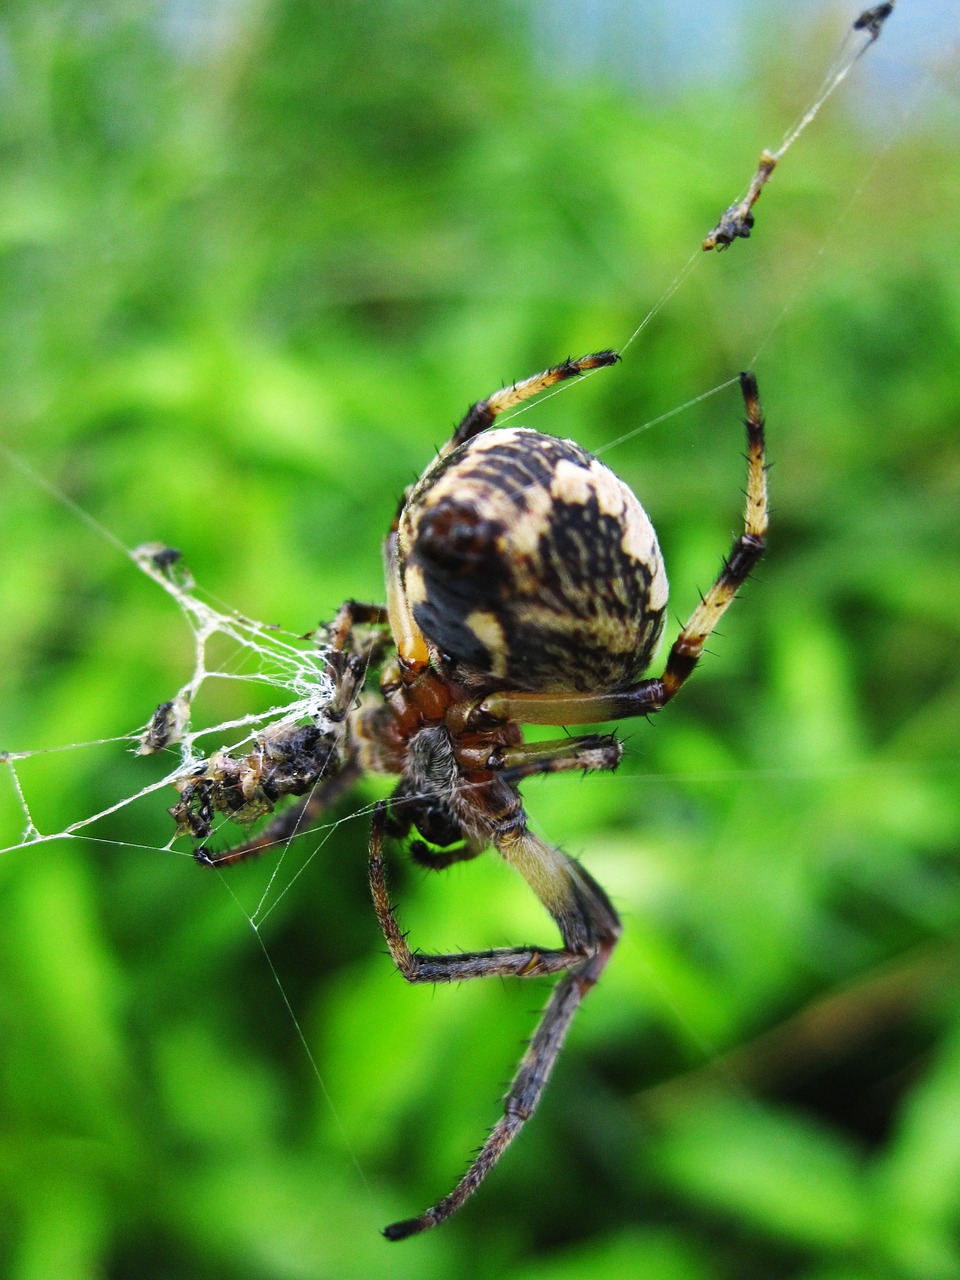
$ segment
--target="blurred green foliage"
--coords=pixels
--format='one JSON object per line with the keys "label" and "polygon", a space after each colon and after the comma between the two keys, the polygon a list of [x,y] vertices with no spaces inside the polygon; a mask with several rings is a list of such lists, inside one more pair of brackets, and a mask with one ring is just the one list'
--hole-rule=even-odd
{"label": "blurred green foliage", "polygon": [[[935,77],[906,126],[868,131],[869,107],[852,92],[834,101],[772,179],[751,241],[703,261],[617,367],[536,408],[526,421],[598,449],[756,362],[769,423],[774,515],[769,559],[729,616],[701,673],[656,724],[629,726],[629,760],[615,777],[553,778],[526,788],[538,829],[587,861],[626,919],[623,946],[581,1015],[539,1115],[472,1204],[442,1230],[397,1247],[376,1232],[447,1191],[479,1137],[547,990],[519,983],[412,990],[393,973],[366,898],[364,818],[350,816],[285,855],[221,878],[196,871],[185,842],[170,850],[169,794],[150,794],[71,840],[17,847],[0,858],[0,1269],[10,1277],[484,1277],[569,1280],[590,1276],[939,1280],[960,1277],[960,882],[958,876],[960,693],[960,279],[955,104]],[[3,748],[17,751],[109,740],[19,761],[0,778],[1,845],[18,845],[26,822],[15,776],[39,831],[53,833],[148,786],[171,763],[134,757],[123,739],[187,678],[194,651],[185,621],[121,551],[152,538],[182,549],[204,593],[299,633],[330,617],[342,599],[382,596],[379,542],[397,497],[471,400],[562,357],[624,342],[809,95],[834,46],[826,22],[777,53],[774,31],[757,30],[750,77],[673,96],[557,68],[523,5],[280,0],[242,6],[9,2],[0,21],[0,421],[3,440],[34,473],[3,455],[0,665]],[[734,387],[605,452],[657,521],[680,617],[711,578],[737,521],[743,461]],[[489,857],[430,879],[398,864],[393,874],[404,923],[427,950],[549,940],[550,929],[526,890]],[[207,685],[198,711],[212,722],[247,710],[240,688]],[[880,47],[896,63],[895,20]],[[267,893],[259,935],[248,924]]]}

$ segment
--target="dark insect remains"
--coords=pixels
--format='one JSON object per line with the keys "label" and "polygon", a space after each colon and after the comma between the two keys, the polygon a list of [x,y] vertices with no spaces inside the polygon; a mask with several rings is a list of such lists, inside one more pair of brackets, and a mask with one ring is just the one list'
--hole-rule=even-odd
{"label": "dark insect remains", "polygon": [[[559,382],[618,361],[612,350],[559,364],[475,403],[416,484],[406,491],[385,541],[386,605],[345,602],[325,634],[335,691],[329,706],[314,721],[263,731],[246,757],[223,751],[191,767],[177,783],[181,798],[172,811],[181,831],[201,841],[195,856],[205,866],[225,868],[275,848],[312,824],[365,771],[400,776],[390,800],[375,806],[369,844],[369,874],[374,906],[395,964],[412,983],[458,982],[473,978],[560,975],[504,1099],[502,1114],[456,1187],[423,1213],[385,1228],[388,1239],[400,1240],[441,1223],[461,1207],[483,1181],[538,1105],[572,1019],[610,959],[622,927],[607,894],[582,866],[530,830],[518,787],[531,775],[571,770],[614,770],[624,749],[614,734],[587,734],[527,743],[521,725],[587,725],[656,713],[675,695],[695,668],[710,634],[763,553],[768,520],[763,425],[755,378],[740,374],[748,439],[745,525],[722,569],[669,650],[662,675],[643,679],[663,632],[668,585],[655,531],[635,495],[612,471],[574,442],[515,427],[492,429],[498,415]],[[527,945],[446,956],[411,951],[395,917],[385,878],[384,851],[388,841],[403,842],[416,863],[439,870],[493,848],[522,875],[557,924],[561,946]],[[257,837],[217,855],[205,847],[216,814],[246,822],[269,811],[284,796],[301,796]],[[380,671],[377,686],[360,697],[373,671]]]}

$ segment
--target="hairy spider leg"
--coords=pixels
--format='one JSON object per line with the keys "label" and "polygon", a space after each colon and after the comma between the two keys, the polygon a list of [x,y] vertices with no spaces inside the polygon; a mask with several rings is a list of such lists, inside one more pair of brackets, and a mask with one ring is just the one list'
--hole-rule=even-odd
{"label": "hairy spider leg", "polygon": [[375,626],[387,624],[388,618],[385,606],[374,603],[361,602],[350,599],[341,605],[334,619],[325,629],[328,644],[335,651],[343,651],[355,628],[359,624]]}
{"label": "hairy spider leg", "polygon": [[765,552],[768,512],[763,420],[756,381],[751,373],[741,373],[740,382],[746,410],[747,456],[748,469],[743,533],[738,536],[716,580],[704,596],[670,650],[662,677],[643,680],[627,688],[598,694],[572,692],[553,694],[498,692],[487,697],[480,705],[480,712],[502,720],[516,719],[522,723],[556,725],[584,724],[650,714],[657,711],[673,698],[695,669],[706,642],[737,593]]}
{"label": "hairy spider leg", "polygon": [[488,977],[533,977],[567,971],[553,992],[504,1099],[503,1113],[466,1172],[452,1191],[420,1216],[389,1225],[383,1233],[389,1240],[400,1240],[438,1225],[458,1210],[480,1185],[538,1105],[577,1008],[598,979],[615,946],[621,930],[620,920],[602,888],[578,863],[530,832],[518,795],[499,778],[485,789],[482,799],[485,810],[501,809],[501,816],[491,821],[490,840],[503,858],[518,870],[558,924],[564,946],[558,949],[529,946],[451,955],[424,955],[411,951],[390,904],[384,869],[383,840],[387,824],[385,803],[374,814],[370,843],[369,872],[375,909],[392,956],[404,978],[413,983],[436,983]]}
{"label": "hairy spider leg", "polygon": [[457,744],[456,752],[457,764],[467,777],[474,770],[485,776],[486,771],[493,770],[514,785],[531,776],[568,771],[612,771],[618,767],[623,753],[623,744],[612,734],[591,734],[537,742],[520,742],[510,745],[499,745],[491,752],[488,744],[472,745]]}
{"label": "hairy spider leg", "polygon": [[538,947],[533,945],[451,954],[426,954],[412,951],[398,924],[387,886],[383,848],[385,822],[375,813],[371,833],[368,872],[374,904],[391,955],[402,976],[410,983],[457,982],[473,978],[519,976],[532,977],[555,973],[565,969],[581,957],[576,951]]}
{"label": "hairy spider leg", "polygon": [[571,359],[515,383],[494,393],[487,398],[472,405],[449,441],[440,452],[441,457],[491,426],[498,415],[541,393],[561,381],[580,376],[589,370],[614,365],[621,357],[614,350],[605,350],[575,359]]}

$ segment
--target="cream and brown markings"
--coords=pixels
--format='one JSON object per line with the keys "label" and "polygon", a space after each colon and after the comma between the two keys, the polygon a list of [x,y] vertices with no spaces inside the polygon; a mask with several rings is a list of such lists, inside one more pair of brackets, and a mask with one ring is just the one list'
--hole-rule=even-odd
{"label": "cream and brown markings", "polygon": [[634,680],[648,667],[663,626],[668,584],[654,529],[635,495],[611,470],[575,443],[519,428],[485,431],[438,460],[426,471],[406,501],[398,531],[399,564],[408,605],[425,637],[466,672],[485,673],[515,688],[536,691],[616,689]]}

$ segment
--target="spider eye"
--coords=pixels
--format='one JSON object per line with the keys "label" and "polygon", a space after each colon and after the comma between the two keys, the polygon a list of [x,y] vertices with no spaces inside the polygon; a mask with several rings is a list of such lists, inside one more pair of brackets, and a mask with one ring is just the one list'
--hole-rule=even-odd
{"label": "spider eye", "polygon": [[534,691],[613,688],[634,680],[649,663],[662,629],[667,593],[666,578],[654,530],[634,494],[611,471],[576,444],[523,429],[503,429],[477,436],[428,469],[412,492],[401,517],[398,539],[401,572],[416,623],[428,640],[459,663],[463,674],[486,673],[511,686]]}

